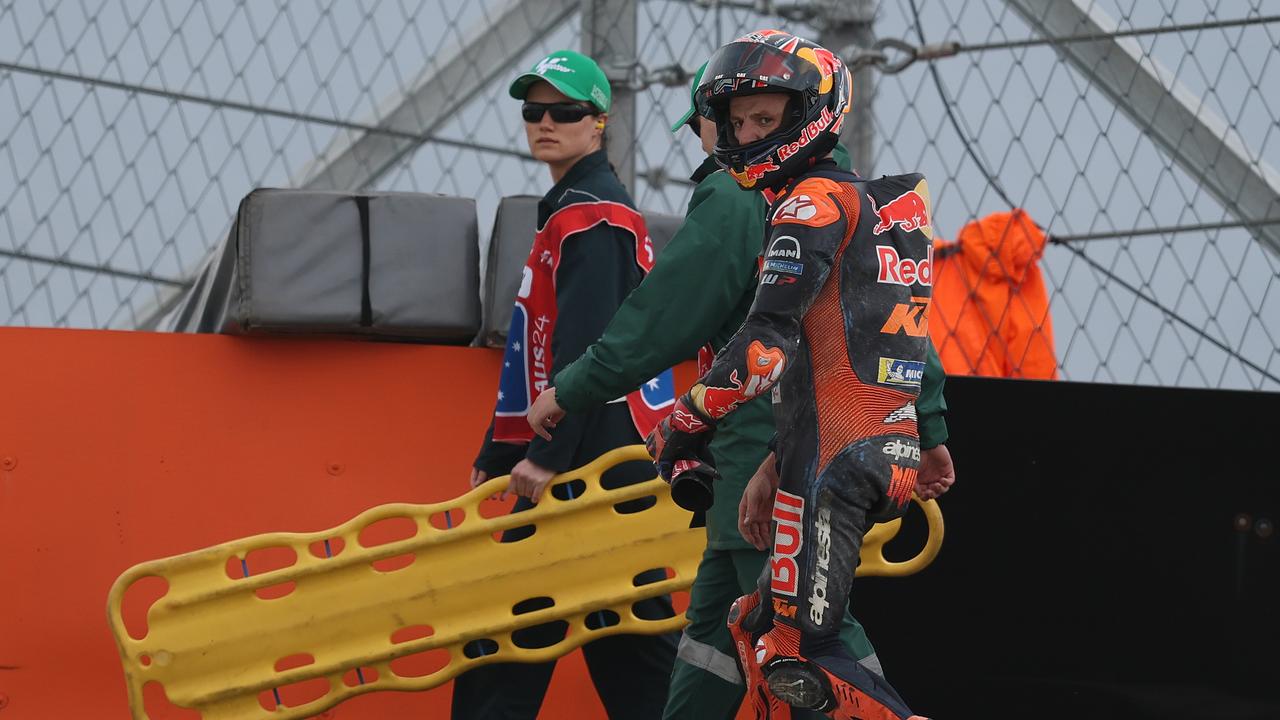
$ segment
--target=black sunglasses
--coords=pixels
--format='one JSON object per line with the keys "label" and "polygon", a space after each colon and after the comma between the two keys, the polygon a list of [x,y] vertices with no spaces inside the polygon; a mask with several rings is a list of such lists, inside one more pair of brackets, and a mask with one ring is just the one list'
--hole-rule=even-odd
{"label": "black sunglasses", "polygon": [[600,114],[593,107],[573,102],[541,103],[525,101],[522,106],[521,111],[524,120],[529,123],[537,123],[541,121],[545,113],[549,111],[553,122],[558,123],[576,123],[586,117]]}

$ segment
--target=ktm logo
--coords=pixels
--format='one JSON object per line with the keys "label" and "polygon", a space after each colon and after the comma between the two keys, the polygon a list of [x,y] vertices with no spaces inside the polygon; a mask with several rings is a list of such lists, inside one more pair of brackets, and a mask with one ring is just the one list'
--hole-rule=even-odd
{"label": "ktm logo", "polygon": [[774,611],[779,616],[794,619],[796,614],[796,606],[778,598],[773,598],[772,600]]}
{"label": "ktm logo", "polygon": [[912,296],[910,304],[902,303],[897,304],[881,329],[882,333],[892,335],[903,333],[913,337],[925,337],[928,332],[928,311],[929,297],[918,297]]}

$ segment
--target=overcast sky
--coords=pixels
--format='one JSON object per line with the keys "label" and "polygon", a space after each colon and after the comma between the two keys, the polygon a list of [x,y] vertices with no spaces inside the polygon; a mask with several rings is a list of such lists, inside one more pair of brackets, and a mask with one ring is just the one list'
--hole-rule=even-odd
{"label": "overcast sky", "polygon": [[[288,186],[338,136],[351,132],[329,126],[0,69],[0,252],[0,324],[133,328],[172,292],[167,285],[12,258],[12,253],[52,257],[179,281],[188,277],[223,235],[241,197],[256,186]],[[1050,47],[964,54],[936,62],[941,94],[925,63],[877,80],[875,159],[854,161],[879,173],[920,170],[931,180],[938,232],[950,239],[967,220],[1009,207],[964,150],[967,143],[1010,198],[1056,235],[1236,221]],[[0,61],[327,118],[371,123],[458,39],[506,6],[499,0],[199,2],[112,0],[91,11],[81,1],[0,3]],[[1083,248],[1088,257],[1270,375],[1280,375],[1280,264],[1244,229],[1091,241]],[[1121,383],[1276,389],[1280,387],[1057,246],[1044,257],[1059,358],[1066,378]],[[1280,24],[1137,37],[1134,42],[1236,133],[1259,167],[1280,168],[1280,105],[1259,88],[1280,63]],[[500,196],[541,193],[550,185],[544,166],[518,158],[427,143],[382,177],[374,187],[476,197],[484,244]],[[819,30],[750,12],[667,0],[638,1],[640,64],[650,69],[677,63],[692,70],[717,46],[748,30],[777,25],[817,39]],[[687,105],[687,89],[654,85],[638,93],[636,168],[684,178],[700,160],[694,139],[667,130]],[[967,45],[1035,36],[1001,0],[916,0],[926,41],[954,40]],[[1102,0],[1092,7],[1125,29],[1280,14],[1280,0]],[[444,137],[525,152],[517,102],[506,97],[506,81],[458,90],[474,97],[437,133]],[[577,13],[526,53],[506,62],[511,77],[551,50],[581,46]],[[689,193],[685,184],[652,185],[641,178],[632,191],[645,210],[681,214]],[[880,2],[876,34],[917,43],[916,22],[908,1]],[[961,129],[958,134],[944,111],[944,94]]]}

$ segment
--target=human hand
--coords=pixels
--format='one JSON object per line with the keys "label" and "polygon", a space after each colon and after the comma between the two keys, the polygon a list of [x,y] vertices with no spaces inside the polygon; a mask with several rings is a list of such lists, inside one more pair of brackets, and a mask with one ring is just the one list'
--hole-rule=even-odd
{"label": "human hand", "polygon": [[508,491],[517,495],[529,498],[534,504],[538,503],[545,489],[551,480],[556,475],[555,471],[540,466],[526,458],[518,463],[512,470]]}
{"label": "human hand", "polygon": [[[488,473],[473,466],[470,473],[469,484],[472,490],[491,479]],[[505,500],[508,491],[504,490],[499,493],[490,496],[490,499]]]}
{"label": "human hand", "polygon": [[566,413],[556,400],[556,391],[554,387],[550,387],[539,394],[527,413],[527,419],[534,433],[546,440],[552,440],[550,430],[555,428],[558,423]]}
{"label": "human hand", "polygon": [[748,483],[742,497],[739,507],[738,528],[744,539],[759,550],[767,550],[771,540],[770,534],[773,500],[779,481],[776,469],[774,453],[770,453]]}
{"label": "human hand", "polygon": [[915,487],[916,494],[923,500],[927,500],[936,498],[947,492],[955,480],[955,471],[949,451],[945,445],[940,445],[933,448],[921,449],[921,460]]}

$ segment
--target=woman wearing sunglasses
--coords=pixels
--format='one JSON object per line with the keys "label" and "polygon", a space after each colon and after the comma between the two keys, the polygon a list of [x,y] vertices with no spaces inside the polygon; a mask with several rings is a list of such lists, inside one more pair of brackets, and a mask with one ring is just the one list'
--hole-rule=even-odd
{"label": "woman wearing sunglasses", "polygon": [[[572,416],[558,423],[550,440],[534,435],[526,418],[531,403],[560,369],[575,361],[604,330],[620,304],[653,265],[653,251],[643,219],[611,167],[603,147],[611,94],[606,76],[592,59],[571,50],[549,54],[511,84],[510,95],[521,101],[527,141],[533,158],[547,165],[554,185],[538,205],[538,228],[515,302],[493,420],[469,476],[472,488],[495,476],[512,475],[508,491],[518,495],[513,512],[524,511],[539,502],[555,474],[583,465],[613,448],[640,443],[660,418],[653,391],[647,391],[648,402],[636,392],[588,412]],[[660,718],[676,651],[675,636],[614,635],[587,644],[582,648],[593,681],[611,720]],[[497,663],[476,668],[454,679],[452,718],[535,719],[555,667],[553,663]],[[565,638],[564,624],[551,623],[512,633],[520,647],[547,647]],[[630,463],[611,471],[606,486],[626,485],[651,479],[653,470],[644,463]],[[637,602],[635,614],[648,620],[675,615],[668,596]],[[492,641],[474,641],[464,649],[469,658],[495,652]],[[588,627],[613,625],[610,613],[590,613]],[[508,530],[502,541],[513,542],[533,534],[531,527]],[[557,498],[569,499],[568,484],[550,489]],[[546,607],[542,604],[515,608],[517,614]],[[558,588],[547,587],[544,594],[552,597]],[[673,402],[670,381],[664,387]]]}

